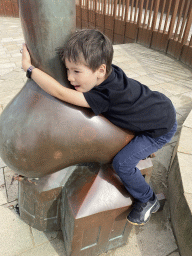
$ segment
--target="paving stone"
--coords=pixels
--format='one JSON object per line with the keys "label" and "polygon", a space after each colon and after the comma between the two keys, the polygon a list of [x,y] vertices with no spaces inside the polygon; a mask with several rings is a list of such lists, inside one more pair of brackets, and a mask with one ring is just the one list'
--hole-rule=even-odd
{"label": "paving stone", "polygon": [[175,85],[175,83],[173,82],[169,82],[171,83],[160,83],[159,86],[163,89],[169,92],[174,95],[186,93],[191,91],[191,89],[187,87],[183,86]]}
{"label": "paving stone", "polygon": [[113,58],[114,58],[118,56],[122,56],[122,51],[117,49],[114,51]]}
{"label": "paving stone", "polygon": [[13,63],[0,63],[0,69],[14,68],[15,66],[15,64]]}
{"label": "paving stone", "polygon": [[[21,45],[24,41],[24,37],[20,37],[18,38],[14,38],[13,41],[15,41],[19,43],[20,44],[21,42]],[[21,32],[22,34],[22,29]]]}
{"label": "paving stone", "polygon": [[4,185],[5,183],[3,171],[3,168],[0,168],[0,186]]}
{"label": "paving stone", "polygon": [[184,105],[177,108],[177,104],[173,103],[176,109],[177,113],[183,117],[185,119],[186,119],[190,112],[192,108],[192,104],[191,103],[187,104]]}
{"label": "paving stone", "polygon": [[[1,104],[0,107],[0,116],[3,110],[3,106]],[[0,168],[1,166],[1,158],[0,160]]]}
{"label": "paving stone", "polygon": [[[1,90],[0,96],[1,94],[2,93],[10,94],[10,92],[16,89],[21,89],[24,85],[23,81],[22,76],[19,76],[18,74],[18,77],[17,76],[16,74],[15,78],[15,79],[12,78],[13,79],[9,79],[3,80],[5,81],[1,83],[0,86],[0,92]],[[19,78],[17,80],[16,78]]]}
{"label": "paving stone", "polygon": [[182,94],[185,96],[191,99],[192,101],[192,91],[191,91],[187,93]]}
{"label": "paving stone", "polygon": [[192,110],[187,117],[183,125],[184,126],[192,129]]}
{"label": "paving stone", "polygon": [[7,204],[7,199],[5,187],[6,186],[2,185],[0,187],[0,206]]}
{"label": "paving stone", "polygon": [[14,210],[10,210],[5,206],[0,206],[0,215],[1,219],[0,224],[0,255],[5,256],[15,256],[22,252],[27,250],[28,249],[33,248],[32,235],[31,237],[30,227],[22,221],[21,221],[19,217],[15,212]]}
{"label": "paving stone", "polygon": [[[164,217],[162,212],[158,212],[152,216],[150,222],[145,225],[144,227],[134,226],[133,227],[126,245],[122,247],[115,250],[110,251],[107,253],[101,254],[101,256],[131,256],[135,255],[140,256],[164,256],[169,254],[177,249],[177,245],[176,245],[172,231],[167,222],[163,222]],[[135,245],[130,247],[130,244]]]}
{"label": "paving stone", "polygon": [[192,193],[184,193],[185,198],[190,209],[192,215]]}
{"label": "paving stone", "polygon": [[11,55],[11,57],[15,58],[16,57],[20,57],[21,55],[21,53],[19,52],[15,53],[10,53]]}
{"label": "paving stone", "polygon": [[178,126],[178,127],[182,127],[186,119],[186,118],[181,115],[178,113],[176,113],[176,118]]}
{"label": "paving stone", "polygon": [[13,71],[14,68],[12,67],[10,68],[0,68],[0,76],[2,76],[9,73],[9,72]]}
{"label": "paving stone", "polygon": [[18,255],[23,256],[57,256],[66,256],[65,252],[64,245],[62,238],[57,238],[49,242],[45,243],[30,250],[28,250]]}
{"label": "paving stone", "polygon": [[[10,63],[10,59],[6,58],[1,58],[0,60],[0,64],[3,63]],[[1,52],[0,50],[0,54],[1,56]]]}
{"label": "paving stone", "polygon": [[[192,99],[186,95],[182,94],[178,95],[175,95],[170,97],[170,99],[174,104],[177,110],[186,106],[186,105],[190,107],[191,109],[192,105]],[[189,110],[188,114],[190,112]]]}
{"label": "paving stone", "polygon": [[180,256],[179,252],[174,252],[168,255],[169,256]]}
{"label": "paving stone", "polygon": [[15,90],[8,92],[10,93],[4,92],[6,93],[0,93],[0,104],[4,106],[2,107],[5,108],[8,103],[13,99],[20,90],[21,89],[15,89]]}
{"label": "paving stone", "polygon": [[10,202],[15,200],[18,199],[18,181],[16,180],[14,180],[15,174],[16,176],[15,172],[12,171],[9,167],[5,167],[4,170],[5,179],[5,183],[6,187],[5,187],[8,199],[7,197],[7,201]]}
{"label": "paving stone", "polygon": [[7,202],[7,198],[5,186],[4,174],[3,173],[3,168],[0,168],[0,205],[6,204]]}
{"label": "paving stone", "polygon": [[155,67],[151,68],[149,68],[149,71],[153,73],[154,77],[153,79],[160,83],[165,82],[171,82],[173,81],[173,77],[168,74],[167,74],[164,72],[160,72],[160,69],[159,71],[158,67],[153,68]]}
{"label": "paving stone", "polygon": [[117,65],[120,66],[124,71],[124,66],[126,70],[126,66],[128,68],[136,71],[138,68],[142,67],[141,63],[140,63],[136,60],[132,59],[134,60],[130,60],[128,57],[127,60],[122,63],[122,64],[118,62]]}
{"label": "paving stone", "polygon": [[13,38],[11,37],[7,38],[3,38],[1,39],[1,43],[3,43],[12,42],[13,40]]}
{"label": "paving stone", "polygon": [[127,56],[125,56],[119,55],[121,56],[116,56],[115,59],[117,62],[127,62],[128,60]]}
{"label": "paving stone", "polygon": [[20,68],[15,68],[13,72],[9,72],[9,73],[3,76],[3,78],[5,81],[5,83],[10,80],[14,81],[20,79],[26,78],[26,76],[25,71],[24,73],[22,69],[21,71],[21,61],[20,63]]}
{"label": "paving stone", "polygon": [[139,82],[148,86],[149,85],[156,85],[157,83],[157,81],[148,76],[141,76],[136,79],[139,81]]}
{"label": "paving stone", "polygon": [[135,70],[136,74],[138,74],[140,76],[144,76],[148,75],[148,71],[144,68],[143,67],[139,67]]}
{"label": "paving stone", "polygon": [[123,69],[126,75],[130,78],[135,78],[135,80],[138,76],[139,78],[139,75],[130,69],[125,70],[127,69]]}
{"label": "paving stone", "polygon": [[158,85],[148,85],[149,88],[153,91],[157,91],[162,93],[168,97],[170,97],[174,94],[172,94],[168,91],[164,89],[161,87],[160,88],[160,84],[156,84]]}
{"label": "paving stone", "polygon": [[33,238],[35,246],[45,243],[52,240],[56,238],[58,234],[58,232],[43,232],[31,227]]}

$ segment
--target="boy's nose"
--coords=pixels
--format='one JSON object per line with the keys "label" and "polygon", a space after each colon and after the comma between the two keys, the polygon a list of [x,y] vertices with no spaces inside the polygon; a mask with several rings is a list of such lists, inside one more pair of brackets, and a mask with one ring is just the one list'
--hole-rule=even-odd
{"label": "boy's nose", "polygon": [[70,72],[68,72],[68,80],[71,82],[76,80],[74,78]]}

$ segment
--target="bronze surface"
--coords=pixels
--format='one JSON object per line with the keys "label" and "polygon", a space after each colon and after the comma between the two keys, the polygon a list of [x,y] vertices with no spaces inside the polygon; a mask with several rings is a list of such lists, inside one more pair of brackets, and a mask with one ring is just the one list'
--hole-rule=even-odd
{"label": "bronze surface", "polygon": [[61,230],[60,208],[61,200],[62,189],[64,186],[67,180],[71,174],[76,168],[75,166],[71,166],[55,173],[42,177],[37,180],[32,180],[31,184],[28,180],[23,180],[19,182],[19,192],[18,199],[20,218],[32,227],[37,229],[41,231],[52,231]]}
{"label": "bronze surface", "polygon": [[127,242],[127,239],[132,227],[127,221],[126,218],[132,204],[132,199],[117,176],[111,168],[110,165],[104,165],[96,172],[94,172],[90,169],[76,169],[70,177],[62,193],[61,214],[62,228],[65,248],[67,256],[75,256],[98,255],[111,249],[121,246]]}
{"label": "bronze surface", "polygon": [[[34,81],[29,79],[19,93],[6,107],[0,117],[0,155],[4,162],[13,170],[19,174],[28,177],[41,177],[55,172],[71,165],[87,162],[96,162],[107,163],[134,137],[131,132],[122,130],[112,124],[102,116],[94,116],[91,110],[86,109],[67,104],[45,93]],[[55,78],[64,86],[69,87],[66,77],[65,69],[61,62],[57,53],[57,49],[62,46],[71,33],[75,30],[75,1],[59,1],[59,2],[48,0],[19,0],[21,22],[25,39],[32,58],[32,63]]]}
{"label": "bronze surface", "polygon": [[[86,217],[87,222],[87,216],[94,216],[89,218],[95,219],[95,214],[99,214],[101,212],[107,212],[102,214],[107,216],[111,214],[114,208],[118,208],[117,213],[124,213],[124,220],[126,217],[126,208],[130,203],[130,198],[122,183],[114,171],[111,165],[102,165],[95,163],[89,163],[91,164],[83,165],[71,166],[52,174],[42,177],[37,180],[31,180],[31,183],[26,179],[19,182],[19,209],[21,219],[31,226],[41,231],[52,231],[61,229],[61,199],[64,203],[64,199],[61,197],[62,191],[66,189],[70,206],[66,203],[63,211],[69,212],[69,209],[65,209],[69,206],[76,219],[80,219]],[[145,177],[145,181],[149,182],[152,172],[152,163],[150,158],[140,161],[137,166]],[[121,224],[126,222],[125,221],[116,222],[115,228],[110,236],[117,234],[122,229]]]}

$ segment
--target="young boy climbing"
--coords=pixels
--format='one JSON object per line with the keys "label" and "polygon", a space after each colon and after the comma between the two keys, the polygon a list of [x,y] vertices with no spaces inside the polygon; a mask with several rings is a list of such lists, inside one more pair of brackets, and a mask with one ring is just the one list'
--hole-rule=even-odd
{"label": "young boy climbing", "polygon": [[176,114],[175,110],[170,100],[163,94],[155,91],[151,91],[148,87],[126,76],[122,69],[112,64],[113,54],[113,47],[111,41],[103,34],[97,30],[91,29],[86,29],[74,33],[65,45],[61,52],[61,57],[67,69],[67,76],[70,83],[75,89],[65,88],[54,79],[39,69],[31,65],[31,60],[30,55],[25,44],[23,45],[22,60],[22,66],[28,77],[33,79],[40,87],[48,93],[66,102],[82,107],[91,108],[96,115],[103,114],[109,121],[118,126],[135,132],[135,138],[122,149],[113,159],[113,167],[121,179],[128,192],[135,198],[135,202],[131,211],[127,217],[128,221],[133,224],[140,225],[145,224],[149,219],[152,213],[156,212],[159,208],[159,203],[151,187],[146,183],[144,178],[139,170],[136,166],[140,160],[145,158],[162,147],[171,140],[177,129]]}

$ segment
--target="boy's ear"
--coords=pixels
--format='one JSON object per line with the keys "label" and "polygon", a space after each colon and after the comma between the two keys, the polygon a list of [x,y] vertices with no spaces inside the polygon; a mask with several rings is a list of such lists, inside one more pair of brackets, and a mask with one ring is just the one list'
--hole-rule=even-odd
{"label": "boy's ear", "polygon": [[106,64],[101,64],[101,65],[98,69],[98,78],[104,78],[106,75]]}

